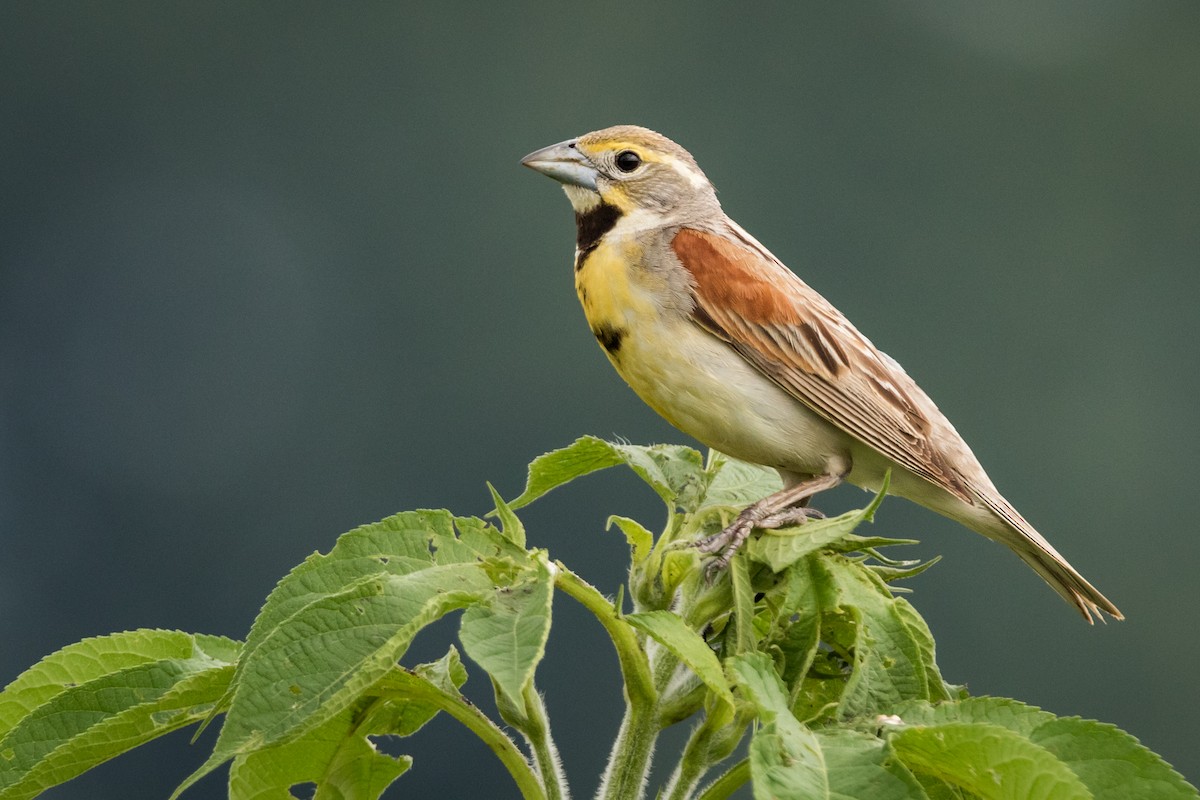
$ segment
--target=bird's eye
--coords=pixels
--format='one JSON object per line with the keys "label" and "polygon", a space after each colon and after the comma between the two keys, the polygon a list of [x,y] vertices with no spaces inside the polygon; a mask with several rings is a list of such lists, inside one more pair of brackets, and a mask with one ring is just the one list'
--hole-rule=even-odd
{"label": "bird's eye", "polygon": [[641,165],[642,161],[638,154],[630,150],[626,150],[618,154],[615,159],[616,166],[623,172],[629,173],[637,169]]}

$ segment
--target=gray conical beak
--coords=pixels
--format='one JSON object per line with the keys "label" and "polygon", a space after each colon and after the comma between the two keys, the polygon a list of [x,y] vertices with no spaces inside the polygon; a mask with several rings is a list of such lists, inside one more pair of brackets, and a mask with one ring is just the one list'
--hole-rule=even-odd
{"label": "gray conical beak", "polygon": [[524,157],[520,163],[564,184],[577,186],[593,191],[597,191],[597,170],[587,158],[575,147],[575,140],[568,140],[536,151]]}

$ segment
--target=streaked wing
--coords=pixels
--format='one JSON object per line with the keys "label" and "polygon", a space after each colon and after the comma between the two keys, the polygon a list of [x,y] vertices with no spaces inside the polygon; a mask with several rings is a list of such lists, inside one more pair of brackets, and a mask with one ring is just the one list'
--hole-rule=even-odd
{"label": "streaked wing", "polygon": [[971,503],[970,493],[962,479],[931,444],[931,433],[953,428],[940,424],[940,412],[899,366],[873,346],[842,314],[791,272],[731,220],[727,236],[690,228],[679,229],[671,248],[694,279],[695,321],[733,346],[749,362],[822,417],[900,465]]}

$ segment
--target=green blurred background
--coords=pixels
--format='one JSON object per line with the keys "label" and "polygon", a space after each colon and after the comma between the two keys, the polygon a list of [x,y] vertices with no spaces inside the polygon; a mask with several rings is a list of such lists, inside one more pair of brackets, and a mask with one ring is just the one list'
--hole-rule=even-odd
{"label": "green blurred background", "polygon": [[[0,630],[0,682],[54,649],[88,635],[152,625],[242,637],[276,578],[345,529],[412,506],[486,512],[486,479],[514,496],[531,457],[588,433],[646,442],[686,442],[619,382],[586,329],[571,286],[572,213],[555,184],[518,166],[525,152],[601,126],[631,121],[661,130],[691,150],[720,190],[726,210],[905,365],[956,424],[1007,495],[1130,619],[1092,629],[1005,550],[900,499],[884,504],[875,531],[922,538],[920,554],[946,560],[913,582],[950,681],[1124,726],[1194,780],[1200,777],[1200,622],[1195,521],[1200,250],[1200,5],[1187,3],[1021,1],[986,5],[931,2],[730,6],[686,4],[17,4],[0,5]],[[594,623],[559,600],[550,654],[539,676],[578,795],[590,795],[621,713],[615,662]],[[611,512],[662,522],[657,499],[634,479],[617,473],[586,479],[525,512],[531,539],[609,592],[621,581],[626,548],[602,523]],[[515,790],[484,748],[441,719],[400,748],[418,759],[394,796],[515,798]],[[205,754],[180,733],[52,792],[51,798],[163,797]],[[408,661],[440,655],[455,629],[446,624],[420,637]],[[822,503],[831,512],[861,503],[862,494],[841,489]],[[188,796],[221,797],[223,777],[211,777]],[[489,694],[476,669],[473,696]]]}

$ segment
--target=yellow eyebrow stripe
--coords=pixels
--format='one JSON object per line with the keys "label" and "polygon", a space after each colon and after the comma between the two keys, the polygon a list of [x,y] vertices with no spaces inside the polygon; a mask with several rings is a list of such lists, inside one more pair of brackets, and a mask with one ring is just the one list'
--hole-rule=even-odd
{"label": "yellow eyebrow stripe", "polygon": [[618,151],[627,149],[635,151],[644,161],[662,162],[663,158],[661,153],[649,147],[644,143],[621,139],[616,139],[596,142],[590,142],[581,146],[588,154],[605,150],[611,150]]}

